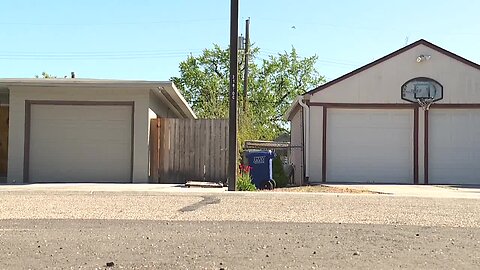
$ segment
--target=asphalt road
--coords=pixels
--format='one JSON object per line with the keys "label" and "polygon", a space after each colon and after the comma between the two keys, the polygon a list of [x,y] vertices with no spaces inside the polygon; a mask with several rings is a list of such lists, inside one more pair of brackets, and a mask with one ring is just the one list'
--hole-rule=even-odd
{"label": "asphalt road", "polygon": [[[191,193],[95,192],[61,192],[9,191],[0,193],[0,269],[61,269],[94,268],[133,269],[149,267],[156,269],[321,269],[393,269],[480,269],[480,204],[478,199],[454,199],[403,197],[393,197],[386,195],[313,194],[231,193]],[[106,266],[112,261],[113,267]]]}
{"label": "asphalt road", "polygon": [[0,260],[3,269],[83,268],[87,269],[106,268],[107,263],[114,262],[114,269],[132,269],[148,267],[159,269],[311,269],[317,268],[332,269],[389,269],[396,268],[419,269],[474,269],[480,267],[480,245],[479,230],[474,228],[461,228],[342,224],[257,222],[134,221],[116,220],[10,220],[0,222]]}

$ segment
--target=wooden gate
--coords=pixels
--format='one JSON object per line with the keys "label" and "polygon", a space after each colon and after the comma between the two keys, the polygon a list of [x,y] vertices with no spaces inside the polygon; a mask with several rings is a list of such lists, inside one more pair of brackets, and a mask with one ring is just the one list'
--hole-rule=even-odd
{"label": "wooden gate", "polygon": [[159,118],[150,120],[150,173],[153,183],[184,183],[187,181],[202,181],[225,182],[227,177],[228,147],[228,120],[224,119],[201,119],[197,120],[189,119],[180,119]]}

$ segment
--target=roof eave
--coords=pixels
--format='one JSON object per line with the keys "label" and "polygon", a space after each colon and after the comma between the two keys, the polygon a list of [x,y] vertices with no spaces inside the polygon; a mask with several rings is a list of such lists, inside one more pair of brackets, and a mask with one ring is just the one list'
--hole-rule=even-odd
{"label": "roof eave", "polygon": [[29,78],[4,78],[0,80],[0,86],[26,86],[49,87],[74,86],[90,86],[94,85],[97,87],[116,87],[120,88],[135,87],[143,86],[141,87],[154,87],[159,85],[163,85],[170,84],[170,81],[153,81],[131,80],[115,80],[93,79],[69,79],[71,78],[63,79],[57,79]]}
{"label": "roof eave", "polygon": [[158,87],[159,92],[166,97],[169,103],[180,113],[182,117],[189,119],[197,119],[197,117],[183,96],[172,81],[166,86]]}
{"label": "roof eave", "polygon": [[91,87],[93,86],[97,88],[130,88],[155,89],[163,94],[167,96],[168,101],[178,112],[182,117],[192,119],[197,119],[197,117],[173,82],[169,81],[151,81],[129,80],[113,80],[91,79],[36,79],[21,79],[8,78],[4,79],[0,79],[0,87],[30,86],[39,87]]}
{"label": "roof eave", "polygon": [[340,82],[353,76],[376,65],[377,65],[394,57],[419,45],[424,45],[430,48],[443,54],[453,58],[463,63],[472,67],[480,70],[480,65],[442,48],[438,46],[423,39],[419,40],[393,52],[383,57],[363,66],[356,69],[344,75],[324,84],[317,87],[307,92],[306,94],[314,94],[319,91],[320,91]]}
{"label": "roof eave", "polygon": [[299,101],[299,100],[303,99],[304,96],[303,95],[301,96],[297,96],[285,113],[283,116],[284,120],[289,121],[291,121],[293,117],[297,110],[297,106],[300,106]]}

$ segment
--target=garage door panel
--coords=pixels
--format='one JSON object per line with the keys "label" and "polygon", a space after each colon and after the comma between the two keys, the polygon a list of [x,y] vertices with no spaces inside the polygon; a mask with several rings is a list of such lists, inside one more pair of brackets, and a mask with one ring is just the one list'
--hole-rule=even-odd
{"label": "garage door panel", "polygon": [[403,130],[393,129],[387,130],[389,129],[365,128],[360,128],[356,129],[353,128],[349,129],[342,129],[346,136],[337,138],[337,139],[341,139],[344,143],[354,144],[358,147],[361,147],[367,150],[371,148],[381,148],[386,147],[381,142],[377,141],[372,141],[372,139],[377,139],[374,137],[372,137],[372,133],[382,133],[381,137],[382,136],[387,137],[390,143],[404,143],[405,139],[402,135],[406,135],[401,131]]}
{"label": "garage door panel", "polygon": [[[43,141],[56,141],[59,139],[63,139],[75,141],[90,141],[94,140],[99,141],[110,141],[115,140],[124,141],[130,137],[131,132],[125,133],[131,126],[127,118],[125,121],[103,121],[105,122],[97,121],[53,121],[46,119],[32,119],[31,130],[46,129],[50,131],[37,134],[37,139]],[[94,133],[84,132],[86,127],[95,131]],[[113,133],[118,133],[118,135],[113,137],[109,135]],[[84,133],[82,137],[76,136],[80,133]]]}
{"label": "garage door panel", "polygon": [[429,115],[429,183],[434,184],[480,184],[480,110],[476,109],[430,109]]}
{"label": "garage door panel", "polygon": [[413,112],[409,110],[350,109],[328,109],[327,130],[327,182],[379,182],[413,183]]}
{"label": "garage door panel", "polygon": [[131,130],[132,124],[131,120],[132,110],[131,106],[56,105],[40,105],[34,104],[31,108],[30,151],[29,174],[30,182],[131,182]]}

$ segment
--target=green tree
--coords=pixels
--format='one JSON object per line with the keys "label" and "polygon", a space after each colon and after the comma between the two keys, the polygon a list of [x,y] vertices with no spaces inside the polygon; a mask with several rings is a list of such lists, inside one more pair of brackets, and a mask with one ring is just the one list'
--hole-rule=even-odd
{"label": "green tree", "polygon": [[[272,140],[282,133],[287,131],[287,124],[283,119],[283,115],[295,97],[302,94],[325,81],[315,68],[317,56],[303,58],[299,56],[293,46],[290,51],[268,56],[266,59],[258,59],[260,49],[253,47],[250,52],[249,57],[248,104],[246,112],[241,110],[243,99],[243,83],[244,57],[243,52],[239,50],[239,76],[238,80],[239,104],[239,139],[240,143],[248,139]],[[228,118],[229,86],[229,50],[214,44],[213,49],[205,49],[199,57],[190,56],[179,64],[180,76],[171,78],[185,97],[197,115],[202,118]]]}
{"label": "green tree", "polygon": [[[54,75],[52,75],[46,72],[42,72],[41,77],[45,79],[53,79],[58,77]],[[39,75],[35,75],[35,78],[39,78],[40,77]]]}
{"label": "green tree", "polygon": [[189,56],[186,60],[180,63],[180,70],[181,76],[172,78],[173,82],[175,83],[191,106],[195,113],[201,118],[225,118],[228,114],[228,102],[229,68],[228,64],[229,58],[229,54],[228,50],[222,50],[219,46],[215,45],[213,49],[208,49],[204,50],[202,55],[198,57]]}

